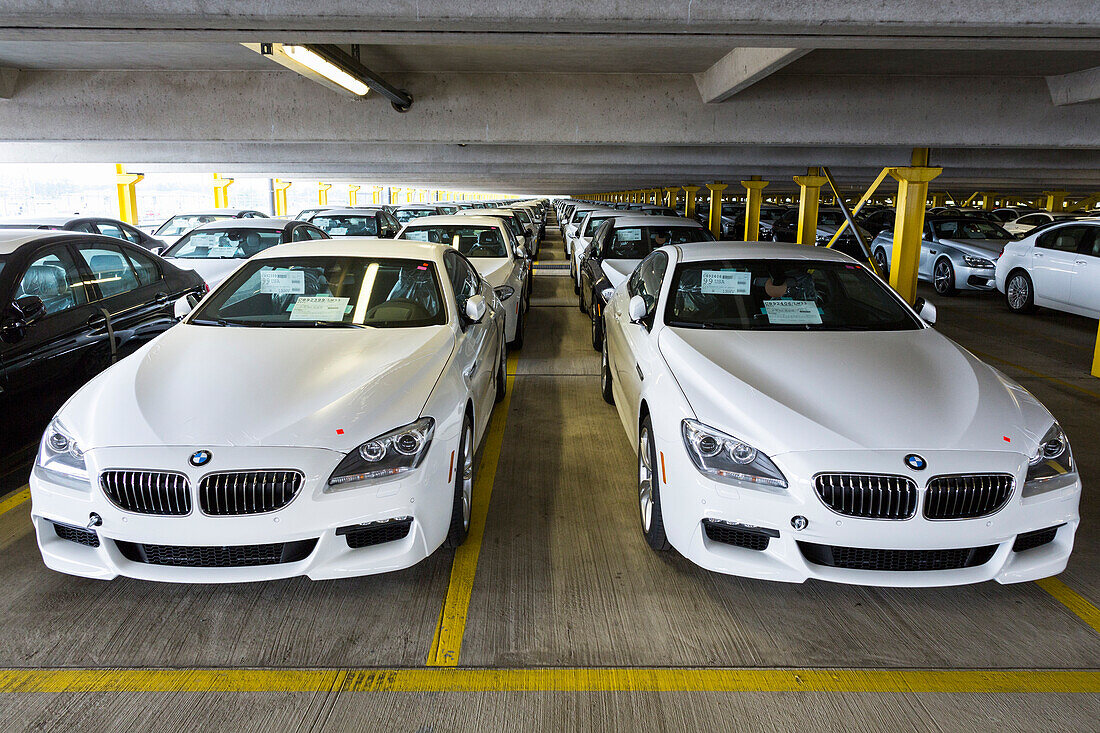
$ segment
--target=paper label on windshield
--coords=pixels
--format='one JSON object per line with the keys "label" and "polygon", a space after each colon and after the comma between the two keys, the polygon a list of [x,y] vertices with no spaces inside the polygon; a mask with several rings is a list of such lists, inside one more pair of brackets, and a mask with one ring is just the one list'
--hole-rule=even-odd
{"label": "paper label on windshield", "polygon": [[704,270],[701,274],[701,290],[702,294],[748,295],[750,291],[752,276],[750,272],[731,271],[727,270],[720,271]]}
{"label": "paper label on windshield", "polygon": [[301,320],[320,321],[342,321],[350,298],[327,297],[323,296],[310,296],[308,297],[299,297],[294,304],[289,317],[291,321]]}
{"label": "paper label on windshield", "polygon": [[346,227],[337,227],[329,230],[328,233],[333,236],[343,236],[347,234],[348,228]]}
{"label": "paper label on windshield", "polygon": [[304,294],[305,290],[304,272],[300,270],[278,270],[274,271],[261,271],[260,292],[266,294]]}
{"label": "paper label on windshield", "polygon": [[419,241],[424,242],[428,241],[428,230],[420,230],[418,231],[410,231],[405,233],[402,238],[409,240]]}
{"label": "paper label on windshield", "polygon": [[231,243],[232,244],[219,244],[211,248],[209,252],[209,257],[232,257],[236,254],[237,246]]}
{"label": "paper label on windshield", "polygon": [[822,323],[819,311],[816,302],[803,300],[765,300],[764,305],[765,311],[770,323],[780,325],[799,325],[818,324]]}
{"label": "paper label on windshield", "polygon": [[619,242],[640,241],[641,239],[641,229],[624,229],[616,232],[616,236]]}

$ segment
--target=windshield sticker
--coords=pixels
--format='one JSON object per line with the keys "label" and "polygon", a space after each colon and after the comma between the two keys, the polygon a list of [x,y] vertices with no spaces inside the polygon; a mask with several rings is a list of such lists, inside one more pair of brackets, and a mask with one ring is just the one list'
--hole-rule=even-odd
{"label": "windshield sticker", "polygon": [[237,251],[237,245],[231,243],[229,244],[219,244],[213,247],[209,251],[209,256],[214,258],[223,257],[233,257]]}
{"label": "windshield sticker", "polygon": [[305,293],[305,286],[304,271],[298,270],[277,270],[273,271],[261,271],[260,292],[266,294],[294,294],[301,295]]}
{"label": "windshield sticker", "polygon": [[771,324],[786,325],[799,325],[822,324],[821,316],[815,301],[802,300],[764,300],[764,306],[766,315]]}
{"label": "windshield sticker", "polygon": [[342,236],[347,235],[348,229],[347,227],[338,227],[330,229],[328,233],[333,236]]}
{"label": "windshield sticker", "polygon": [[703,270],[701,276],[701,290],[702,294],[743,295],[749,295],[752,276],[750,272],[726,270],[721,271]]}
{"label": "windshield sticker", "polygon": [[403,236],[404,239],[416,241],[427,242],[429,233],[428,230],[407,231]]}
{"label": "windshield sticker", "polygon": [[619,242],[624,242],[641,241],[641,229],[623,229],[616,232],[616,237]]}
{"label": "windshield sticker", "polygon": [[345,297],[308,296],[310,297],[299,297],[294,304],[289,317],[290,321],[304,320],[315,321],[342,321],[350,299]]}

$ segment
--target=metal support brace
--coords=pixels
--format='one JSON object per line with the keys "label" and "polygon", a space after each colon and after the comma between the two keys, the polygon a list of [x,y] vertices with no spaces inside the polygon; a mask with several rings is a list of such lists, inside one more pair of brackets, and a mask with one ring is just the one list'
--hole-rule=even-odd
{"label": "metal support brace", "polygon": [[134,226],[138,223],[138,215],[136,199],[136,184],[144,179],[144,175],[139,173],[127,173],[122,164],[116,164],[116,183],[119,207],[119,219]]}
{"label": "metal support brace", "polygon": [[741,181],[741,185],[747,190],[747,195],[745,207],[745,228],[744,237],[745,241],[759,241],[759,233],[760,213],[763,196],[762,191],[770,183],[762,180],[760,176],[753,176],[747,181]]}
{"label": "metal support brace", "polygon": [[[890,175],[898,181],[898,196],[891,261],[889,271],[890,285],[911,304],[915,302],[918,271],[928,186],[929,182],[941,174],[943,169],[928,166],[927,149],[918,149],[913,153],[914,166],[891,169]],[[921,150],[925,151],[923,155],[916,154]]]}
{"label": "metal support brace", "polygon": [[214,190],[215,208],[228,208],[229,203],[228,196],[228,188],[235,180],[231,178],[223,178],[217,173],[213,173],[214,183]]}
{"label": "metal support brace", "polygon": [[817,226],[821,187],[827,183],[827,178],[820,175],[818,167],[810,167],[806,176],[795,176],[794,181],[800,186],[799,209],[799,217],[797,235],[797,244],[816,245]]}
{"label": "metal support brace", "polygon": [[709,199],[710,209],[709,207],[708,227],[715,238],[720,240],[722,232],[721,230],[722,226],[721,216],[722,208],[722,193],[729,185],[719,182],[705,184],[710,192]]}

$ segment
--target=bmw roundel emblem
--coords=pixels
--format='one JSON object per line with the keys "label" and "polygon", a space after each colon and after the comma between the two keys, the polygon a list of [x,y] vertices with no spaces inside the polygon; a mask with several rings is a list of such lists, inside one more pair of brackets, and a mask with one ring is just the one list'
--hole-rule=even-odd
{"label": "bmw roundel emblem", "polygon": [[193,466],[200,467],[206,465],[212,458],[211,452],[207,450],[200,450],[193,453],[189,458],[189,463]]}
{"label": "bmw roundel emblem", "polygon": [[927,466],[927,462],[922,456],[915,454],[910,454],[905,456],[904,461],[907,467],[915,471],[924,470]]}

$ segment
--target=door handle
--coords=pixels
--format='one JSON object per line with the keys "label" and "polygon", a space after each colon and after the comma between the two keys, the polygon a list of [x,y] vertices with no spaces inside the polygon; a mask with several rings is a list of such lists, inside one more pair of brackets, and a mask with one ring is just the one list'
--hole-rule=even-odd
{"label": "door handle", "polygon": [[1034,252],[1032,257],[1039,258],[1043,257],[1043,254],[1038,252]]}
{"label": "door handle", "polygon": [[99,313],[95,313],[87,318],[86,325],[90,326],[94,326],[99,325],[105,322],[105,317]]}
{"label": "door handle", "polygon": [[162,304],[168,302],[168,295],[162,292],[156,294],[154,298],[154,302],[158,304]]}
{"label": "door handle", "polygon": [[1082,260],[1079,260],[1075,261],[1075,265],[1083,266],[1087,265],[1087,261]]}

